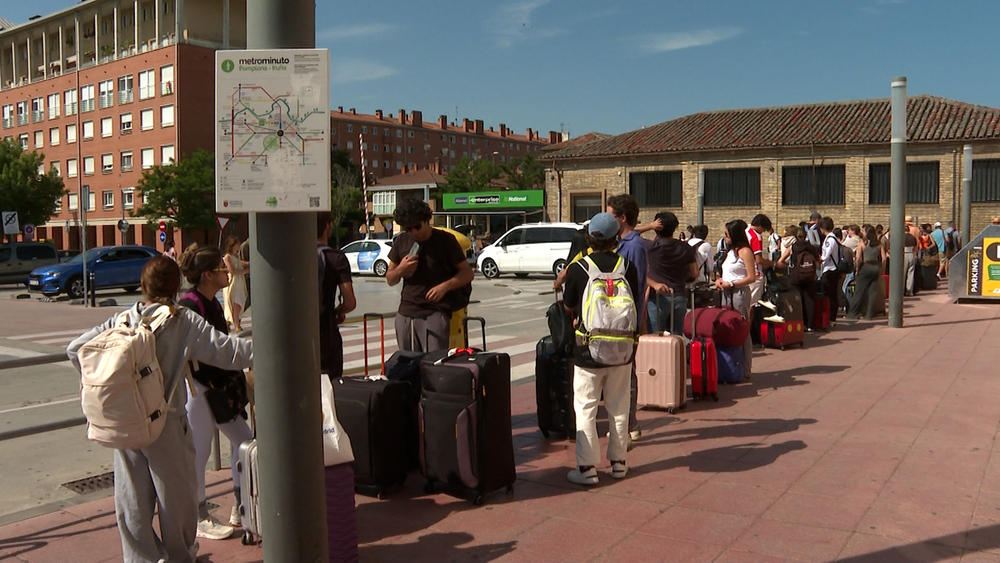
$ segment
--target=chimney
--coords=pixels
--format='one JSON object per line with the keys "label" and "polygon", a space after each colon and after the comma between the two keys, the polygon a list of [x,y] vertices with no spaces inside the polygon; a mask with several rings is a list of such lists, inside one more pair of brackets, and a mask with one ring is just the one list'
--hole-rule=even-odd
{"label": "chimney", "polygon": [[411,111],[411,125],[418,127],[422,127],[422,112],[415,110]]}
{"label": "chimney", "polygon": [[344,113],[343,106],[338,106],[338,112],[342,114]]}
{"label": "chimney", "polygon": [[484,124],[483,120],[475,120],[475,134],[480,135],[482,135],[484,131]]}
{"label": "chimney", "polygon": [[381,109],[377,109],[375,112],[375,115],[378,120],[382,120],[383,116],[383,113]]}
{"label": "chimney", "polygon": [[355,108],[350,108],[349,112],[353,115],[356,115],[356,111]]}
{"label": "chimney", "polygon": [[547,141],[551,144],[556,144],[560,142],[559,135],[558,133],[554,131],[550,131],[549,134],[549,141]]}
{"label": "chimney", "polygon": [[442,114],[439,118],[438,122],[439,126],[442,130],[447,130],[447,116]]}
{"label": "chimney", "polygon": [[501,138],[502,137],[506,137],[508,132],[506,126],[502,122],[499,126],[499,130]]}
{"label": "chimney", "polygon": [[494,128],[492,126],[490,127],[489,128],[489,132],[494,132]]}
{"label": "chimney", "polygon": [[533,132],[531,128],[527,128],[526,136],[528,140],[532,140],[533,138]]}
{"label": "chimney", "polygon": [[467,118],[463,118],[463,130],[464,132],[468,132],[472,131],[472,122]]}
{"label": "chimney", "polygon": [[399,109],[398,112],[398,116],[400,125],[405,125],[406,123],[406,113],[403,109]]}

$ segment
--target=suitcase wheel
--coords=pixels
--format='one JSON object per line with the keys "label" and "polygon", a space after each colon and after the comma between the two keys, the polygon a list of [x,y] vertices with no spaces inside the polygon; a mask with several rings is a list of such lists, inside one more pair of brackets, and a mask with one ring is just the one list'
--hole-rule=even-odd
{"label": "suitcase wheel", "polygon": [[714,393],[711,395],[714,402],[718,402],[719,400],[717,393]]}
{"label": "suitcase wheel", "polygon": [[509,496],[513,494],[513,484],[511,484],[506,487],[506,494]]}
{"label": "suitcase wheel", "polygon": [[549,437],[549,431],[546,429],[541,429],[541,432],[544,438],[548,439]]}
{"label": "suitcase wheel", "polygon": [[667,407],[666,412],[669,414],[674,414],[676,409],[674,408],[676,407]]}
{"label": "suitcase wheel", "polygon": [[473,504],[476,506],[481,506],[484,504],[485,500],[484,496],[481,494],[477,494],[473,500]]}
{"label": "suitcase wheel", "polygon": [[254,534],[249,531],[244,531],[242,539],[242,544],[247,546],[255,544]]}

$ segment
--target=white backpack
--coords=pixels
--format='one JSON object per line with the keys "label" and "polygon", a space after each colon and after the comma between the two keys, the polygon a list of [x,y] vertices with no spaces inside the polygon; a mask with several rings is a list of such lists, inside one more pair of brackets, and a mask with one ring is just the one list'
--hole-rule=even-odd
{"label": "white backpack", "polygon": [[602,272],[590,256],[580,259],[580,263],[588,275],[588,281],[583,293],[582,306],[582,324],[576,332],[577,344],[588,346],[591,357],[596,363],[607,366],[625,365],[631,362],[636,339],[637,317],[636,304],[625,277],[626,263],[620,256],[612,272]]}
{"label": "white backpack", "polygon": [[160,435],[165,425],[169,401],[177,387],[176,382],[169,397],[165,397],[163,376],[156,354],[154,332],[174,315],[173,310],[167,306],[160,306],[140,320],[137,326],[131,326],[128,310],[119,314],[113,326],[99,334],[80,348],[77,354],[81,371],[81,405],[88,422],[88,438],[106,447],[118,449],[139,449],[152,444]]}

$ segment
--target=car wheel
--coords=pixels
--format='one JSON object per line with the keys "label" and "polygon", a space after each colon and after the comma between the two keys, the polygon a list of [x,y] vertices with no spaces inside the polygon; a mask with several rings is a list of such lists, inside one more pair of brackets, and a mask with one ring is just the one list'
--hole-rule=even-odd
{"label": "car wheel", "polygon": [[528,277],[528,273],[519,272],[514,274],[516,278],[526,278]]}
{"label": "car wheel", "polygon": [[128,286],[123,289],[127,293],[131,293],[136,292],[139,288],[139,286]]}
{"label": "car wheel", "polygon": [[388,265],[384,260],[377,260],[373,266],[373,271],[377,276],[382,277],[386,276]]}
{"label": "car wheel", "polygon": [[485,259],[482,264],[481,269],[485,277],[489,279],[493,279],[499,276],[500,272],[498,267],[494,260],[490,259]]}
{"label": "car wheel", "polygon": [[71,278],[67,284],[67,292],[71,298],[79,299],[84,297],[84,285],[83,278],[79,276]]}
{"label": "car wheel", "polygon": [[554,274],[558,276],[562,272],[566,265],[566,261],[562,259],[558,259],[554,264],[552,270]]}

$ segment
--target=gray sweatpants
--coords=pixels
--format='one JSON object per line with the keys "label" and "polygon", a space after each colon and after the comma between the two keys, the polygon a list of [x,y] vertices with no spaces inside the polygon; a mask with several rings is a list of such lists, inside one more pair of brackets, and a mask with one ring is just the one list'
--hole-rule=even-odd
{"label": "gray sweatpants", "polygon": [[[132,563],[166,560],[172,562],[194,562],[197,554],[196,534],[198,517],[194,447],[186,416],[168,416],[162,435],[150,446],[137,450],[114,450],[115,506],[123,553],[123,562]],[[160,533],[158,537],[152,525],[154,511],[158,507]]]}
{"label": "gray sweatpants", "polygon": [[406,317],[397,313],[394,320],[394,324],[398,349],[408,351],[414,350],[426,352],[438,350],[447,350],[449,346],[451,323],[451,316],[437,311],[425,318],[416,318]]}
{"label": "gray sweatpants", "polygon": [[[750,317],[751,306],[757,301],[753,301],[751,296],[752,288],[747,286],[733,289],[731,296],[731,303],[735,310],[739,312],[749,324],[751,320]],[[744,377],[750,376],[752,371],[752,358],[753,350],[752,339],[749,335],[743,345],[744,355]]]}

